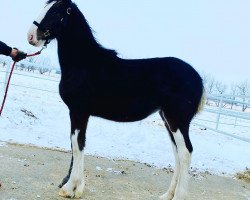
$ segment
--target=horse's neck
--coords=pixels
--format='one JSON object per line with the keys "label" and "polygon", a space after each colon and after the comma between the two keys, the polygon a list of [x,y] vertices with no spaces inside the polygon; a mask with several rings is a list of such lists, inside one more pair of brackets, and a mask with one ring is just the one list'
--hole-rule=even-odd
{"label": "horse's neck", "polygon": [[83,62],[89,62],[89,60],[96,51],[98,51],[99,46],[97,42],[95,40],[93,36],[90,28],[87,24],[87,22],[82,19],[76,14],[72,16],[72,17],[69,21],[69,23],[65,28],[64,32],[57,38],[58,42],[58,46],[59,60],[65,64],[70,60],[71,64],[75,62],[79,63],[79,58]]}
{"label": "horse's neck", "polygon": [[86,68],[86,70],[95,68],[101,66],[100,63],[107,62],[106,65],[114,65],[119,59],[117,56],[115,51],[109,50],[104,48],[97,43],[91,31],[91,29],[79,11],[77,14],[73,15],[64,31],[57,39],[58,41],[58,49],[59,59],[61,67],[62,73],[70,74],[73,71],[72,68],[82,68],[80,69]]}

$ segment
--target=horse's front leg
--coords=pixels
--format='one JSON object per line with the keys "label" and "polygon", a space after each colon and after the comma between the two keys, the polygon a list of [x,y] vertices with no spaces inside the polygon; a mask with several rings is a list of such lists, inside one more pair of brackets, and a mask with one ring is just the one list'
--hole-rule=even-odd
{"label": "horse's front leg", "polygon": [[[73,154],[72,163],[72,168],[69,172],[69,178],[67,182],[63,185],[59,192],[59,195],[65,197],[73,198],[73,197],[77,198],[81,197],[81,196],[83,192],[85,183],[84,182],[84,151],[86,135],[87,122],[88,122],[89,115],[85,114],[81,114],[81,115],[72,112],[70,113],[71,121],[71,136],[72,156]],[[65,182],[67,178],[68,177],[66,177]]]}

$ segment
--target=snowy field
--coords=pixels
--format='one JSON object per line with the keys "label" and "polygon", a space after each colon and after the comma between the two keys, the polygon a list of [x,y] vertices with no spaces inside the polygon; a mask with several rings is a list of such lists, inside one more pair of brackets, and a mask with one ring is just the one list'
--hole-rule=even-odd
{"label": "snowy field", "polygon": [[[234,136],[242,138],[248,141],[250,141],[250,114],[249,114],[248,110],[244,112],[244,116],[244,117],[249,119],[237,118],[237,120],[234,116],[222,115],[221,113],[219,121],[218,130],[223,132],[228,133]],[[216,124],[218,113],[215,112],[219,112],[219,108],[218,107],[214,107],[206,106],[202,114],[203,115],[198,115],[194,120],[194,122],[205,126],[214,129],[216,129]],[[228,113],[239,113],[243,114],[240,110],[240,108],[238,112],[237,111],[233,111],[229,109],[223,109],[222,112],[228,111]]]}
{"label": "snowy field", "polygon": [[[11,85],[3,114],[0,118],[0,141],[5,142],[15,142],[23,144],[31,144],[43,147],[47,147],[70,150],[70,125],[67,108],[61,100],[58,94],[58,82],[59,78],[24,72],[16,71],[16,73],[30,76],[31,75],[38,78],[17,75],[13,74],[12,84],[25,86],[26,88]],[[174,158],[168,134],[163,126],[157,113],[142,121],[133,123],[117,123],[97,118],[91,117],[89,123],[87,133],[86,153],[92,155],[97,155],[110,158],[123,159],[127,159],[153,165],[160,168],[174,166]],[[191,124],[190,135],[194,150],[192,161],[192,169],[199,171],[209,171],[210,173],[231,175],[250,167],[250,143],[245,142],[204,129]],[[250,138],[250,132],[249,128],[236,127],[234,131],[236,134]],[[203,112],[199,117],[203,119],[211,119],[210,114]],[[2,99],[3,93],[3,84],[0,84],[0,99]],[[0,72],[0,82],[3,82],[5,74]],[[40,91],[28,88],[31,87],[50,91],[52,92]],[[39,79],[39,77],[52,80],[50,81]]]}

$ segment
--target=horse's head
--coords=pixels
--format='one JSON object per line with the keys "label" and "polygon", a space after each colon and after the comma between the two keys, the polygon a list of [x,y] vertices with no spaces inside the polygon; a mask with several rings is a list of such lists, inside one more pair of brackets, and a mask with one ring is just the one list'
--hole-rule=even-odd
{"label": "horse's head", "polygon": [[47,1],[46,5],[36,21],[34,21],[28,33],[28,42],[32,45],[38,47],[53,39],[54,39],[61,33],[63,28],[66,24],[71,13],[71,7],[72,3],[71,0],[51,0]]}

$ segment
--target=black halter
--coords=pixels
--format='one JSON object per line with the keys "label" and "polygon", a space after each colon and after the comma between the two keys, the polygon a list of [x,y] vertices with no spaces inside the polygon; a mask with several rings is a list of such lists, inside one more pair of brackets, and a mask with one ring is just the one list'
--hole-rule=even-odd
{"label": "black halter", "polygon": [[[44,46],[45,46],[50,43],[50,37],[54,37],[57,36],[50,31],[52,30],[47,29],[39,23],[36,21],[34,21],[33,24],[37,26],[39,30],[43,32],[43,39],[45,39],[45,43]],[[70,17],[71,11],[71,7],[70,7],[68,8],[67,8],[66,12],[63,18],[60,20],[64,27],[65,26],[66,26],[68,19],[69,15]]]}

